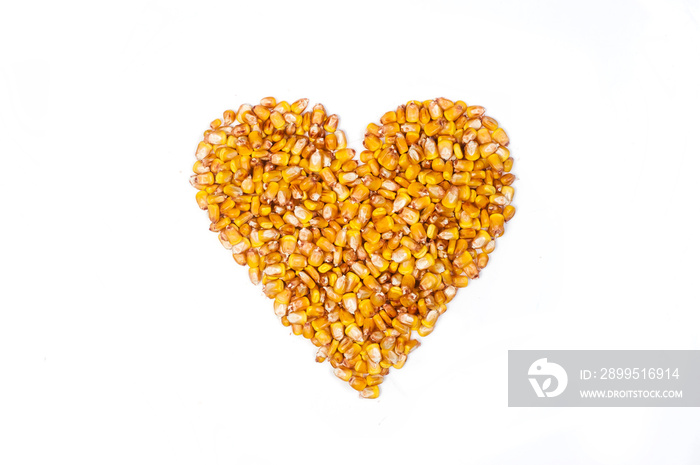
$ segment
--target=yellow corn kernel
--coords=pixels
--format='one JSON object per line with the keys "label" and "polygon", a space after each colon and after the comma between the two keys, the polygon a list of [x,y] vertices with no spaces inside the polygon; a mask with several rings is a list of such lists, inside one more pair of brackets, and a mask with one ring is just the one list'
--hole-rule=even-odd
{"label": "yellow corn kernel", "polygon": [[451,186],[446,193],[441,203],[446,208],[453,209],[457,206],[459,190],[456,186]]}
{"label": "yellow corn kernel", "polygon": [[344,381],[349,382],[352,377],[352,370],[348,369],[349,368],[337,367],[339,368],[335,368],[334,373],[337,377]]}
{"label": "yellow corn kernel", "polygon": [[[350,386],[354,389],[358,391],[364,392],[367,385],[365,378],[358,376],[352,376],[349,381]],[[378,388],[375,386],[368,388],[373,390],[376,389],[378,396]],[[370,391],[373,393],[375,391]]]}
{"label": "yellow corn kernel", "polygon": [[391,231],[394,226],[394,221],[391,216],[385,216],[381,219],[375,223],[375,228],[377,232],[381,234],[386,232]]}
{"label": "yellow corn kernel", "polygon": [[507,205],[509,206],[504,207],[503,213],[504,219],[506,222],[510,220],[514,215],[516,210],[512,205]]}
{"label": "yellow corn kernel", "polygon": [[307,265],[307,261],[306,257],[300,254],[292,254],[289,256],[288,263],[290,268],[297,271],[303,270]]}
{"label": "yellow corn kernel", "polygon": [[365,136],[363,144],[367,149],[373,152],[381,148],[381,141],[378,137],[373,134],[369,134]]}
{"label": "yellow corn kernel", "polygon": [[423,291],[435,289],[438,284],[438,280],[437,276],[431,273],[427,272],[423,277],[420,282],[419,286]]}
{"label": "yellow corn kernel", "polygon": [[369,386],[361,390],[360,395],[362,398],[373,399],[377,398],[379,395],[379,390],[378,386],[374,385],[373,386]]}
{"label": "yellow corn kernel", "polygon": [[273,111],[270,115],[270,120],[275,128],[276,129],[281,129],[285,127],[286,126],[286,122],[283,115],[277,111]]}
{"label": "yellow corn kernel", "polygon": [[490,166],[495,170],[500,173],[504,171],[504,165],[501,161],[498,155],[494,153],[495,154],[488,155],[487,160]]}
{"label": "yellow corn kernel", "polygon": [[498,143],[499,144],[505,147],[509,144],[509,139],[506,133],[502,128],[497,128],[499,129],[494,130],[492,134],[491,135],[492,139]]}
{"label": "yellow corn kernel", "polygon": [[443,117],[449,121],[454,121],[465,112],[466,109],[464,105],[458,102],[456,104],[444,110]]}
{"label": "yellow corn kernel", "polygon": [[[295,312],[289,313],[287,316],[287,320],[292,324],[298,324],[302,325],[306,323],[307,319],[307,315],[305,311],[297,311]],[[280,282],[282,281],[277,281]]]}
{"label": "yellow corn kernel", "polygon": [[415,123],[419,121],[419,109],[418,105],[414,102],[410,102],[406,105],[405,114],[406,122],[411,123]]}

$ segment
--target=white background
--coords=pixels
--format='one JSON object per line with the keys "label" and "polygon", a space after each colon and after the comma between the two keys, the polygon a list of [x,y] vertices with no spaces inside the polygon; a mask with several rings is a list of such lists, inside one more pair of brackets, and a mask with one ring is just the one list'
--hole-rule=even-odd
{"label": "white background", "polygon": [[[700,349],[697,226],[700,5],[698,1],[298,2],[5,2],[0,9],[0,139],[2,150],[0,273],[0,462],[4,464],[239,464],[396,462],[466,464],[700,464],[700,408],[517,409],[507,407],[507,349]],[[400,371],[392,370],[377,401],[362,400],[325,365],[314,364],[314,346],[278,324],[269,302],[208,230],[206,214],[198,209],[188,179],[201,132],[226,109],[270,95],[290,101],[305,96],[339,114],[351,144],[359,150],[364,126],[403,101],[443,96],[483,105],[508,131],[515,160],[517,210],[481,279],[461,290],[431,336]]]}

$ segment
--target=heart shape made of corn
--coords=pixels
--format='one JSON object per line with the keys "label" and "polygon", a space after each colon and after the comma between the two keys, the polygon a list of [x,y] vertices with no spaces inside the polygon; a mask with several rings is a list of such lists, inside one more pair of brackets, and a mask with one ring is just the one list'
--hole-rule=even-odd
{"label": "heart shape made of corn", "polygon": [[197,148],[192,180],[199,208],[208,211],[210,226],[239,265],[248,265],[250,281],[262,285],[265,295],[274,300],[274,313],[297,335],[302,335],[318,347],[316,362],[330,361],[336,375],[366,398],[377,398],[380,385],[391,367],[401,368],[412,350],[421,344],[413,335],[428,336],[459,288],[465,287],[488,263],[496,238],[504,234],[504,223],[514,216],[512,163],[506,133],[483,107],[441,98],[422,102],[410,101],[368,125],[359,159],[338,126],[339,118],[318,104],[308,111],[308,98],[290,103],[267,96],[254,106],[245,104],[213,121]]}

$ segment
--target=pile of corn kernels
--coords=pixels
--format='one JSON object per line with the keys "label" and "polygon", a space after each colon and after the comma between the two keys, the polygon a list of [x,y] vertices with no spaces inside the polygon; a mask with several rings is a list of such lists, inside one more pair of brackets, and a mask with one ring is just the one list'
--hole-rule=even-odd
{"label": "pile of corn kernels", "polygon": [[213,121],[197,148],[191,183],[197,190],[196,203],[209,214],[210,228],[239,265],[247,265],[252,284],[262,284],[265,295],[274,300],[273,309],[283,324],[318,347],[316,362],[330,361],[336,375],[366,398],[378,398],[380,385],[391,367],[402,368],[410,352],[421,344],[413,335],[428,336],[459,288],[465,287],[488,263],[496,238],[504,234],[504,224],[515,214],[512,165],[506,132],[481,107],[443,98],[421,102],[410,101],[368,125],[359,159],[338,126],[338,115],[328,115],[320,103],[307,112],[308,98],[289,103],[268,97],[255,106],[245,104]]}

